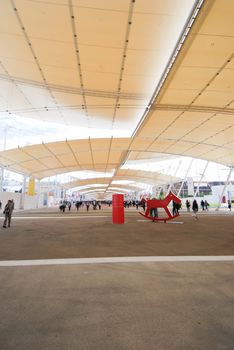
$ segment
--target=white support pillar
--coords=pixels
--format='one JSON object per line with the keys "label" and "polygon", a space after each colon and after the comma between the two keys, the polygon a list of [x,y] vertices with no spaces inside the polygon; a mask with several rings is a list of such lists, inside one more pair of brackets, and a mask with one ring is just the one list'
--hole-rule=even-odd
{"label": "white support pillar", "polygon": [[199,192],[199,188],[204,176],[206,171],[209,164],[209,161],[207,161],[204,169],[202,174],[201,175],[199,182],[194,195],[194,197],[195,199],[198,192]]}
{"label": "white support pillar", "polygon": [[179,197],[183,188],[184,184],[187,179],[187,177],[191,167],[194,160],[194,158],[192,158],[190,162],[189,166],[187,170],[184,178],[181,185],[179,190],[177,194],[177,197]]}
{"label": "white support pillar", "polygon": [[157,189],[156,194],[156,198],[159,198],[161,190],[161,186],[158,186]]}
{"label": "white support pillar", "polygon": [[232,173],[233,167],[230,167],[230,169],[226,180],[221,194],[218,205],[216,209],[218,211],[221,205],[223,196],[226,190],[227,186],[229,183],[230,178]]}
{"label": "white support pillar", "polygon": [[26,177],[24,174],[23,178],[22,189],[20,200],[20,209],[22,209],[23,211],[24,207],[25,199],[26,183]]}
{"label": "white support pillar", "polygon": [[[4,134],[3,147],[3,151],[7,150],[6,149],[7,136],[8,126],[6,126],[4,130]],[[3,192],[3,188],[4,174],[4,166],[1,166],[1,177],[0,188],[0,192]]]}
{"label": "white support pillar", "polygon": [[[182,161],[181,160],[179,161],[174,174],[173,176],[176,176],[181,165]],[[167,191],[167,194],[170,192],[173,185],[172,180],[170,184],[170,185]]]}
{"label": "white support pillar", "polygon": [[156,197],[157,195],[157,187],[156,186],[152,186],[152,197],[154,198],[158,198]]}
{"label": "white support pillar", "polygon": [[48,178],[47,187],[47,209],[49,206],[49,200],[50,186],[50,177]]}
{"label": "white support pillar", "polygon": [[3,188],[4,178],[4,168],[5,167],[1,166],[1,175],[0,188],[0,192],[3,192]]}
{"label": "white support pillar", "polygon": [[41,185],[40,179],[39,181],[38,179],[37,190],[37,208],[39,208],[40,200]]}

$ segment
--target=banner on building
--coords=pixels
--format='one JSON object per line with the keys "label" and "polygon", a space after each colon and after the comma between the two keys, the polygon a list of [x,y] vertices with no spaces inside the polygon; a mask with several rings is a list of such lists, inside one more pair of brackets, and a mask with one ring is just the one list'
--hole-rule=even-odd
{"label": "banner on building", "polygon": [[188,177],[187,179],[188,195],[190,196],[194,196],[194,186],[193,179],[192,177]]}
{"label": "banner on building", "polygon": [[34,196],[35,194],[35,181],[34,177],[30,177],[29,181],[28,190],[28,195],[30,196]]}

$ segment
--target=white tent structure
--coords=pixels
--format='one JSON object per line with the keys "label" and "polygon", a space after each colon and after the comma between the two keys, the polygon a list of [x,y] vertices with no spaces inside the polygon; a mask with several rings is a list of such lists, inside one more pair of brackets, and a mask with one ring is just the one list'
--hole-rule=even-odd
{"label": "white tent structure", "polygon": [[[97,128],[97,137],[78,140],[64,139],[57,142],[45,143],[11,149],[0,152],[0,164],[8,169],[40,178],[77,170],[92,170],[106,173],[108,177],[106,191],[113,181],[120,177],[157,184],[168,183],[168,179],[157,174],[149,175],[121,169],[127,160],[137,161],[158,159],[158,154],[187,156],[221,163],[230,167],[234,166],[234,99],[233,58],[234,28],[233,24],[234,2],[230,0],[198,0],[139,0],[135,1],[77,0],[12,0],[4,2],[0,15],[1,26],[0,83],[1,118],[14,115],[58,123],[62,125],[81,126],[90,129]],[[98,129],[106,129],[109,133],[109,138],[98,138]],[[122,130],[129,132],[127,137],[121,137]],[[119,131],[120,137],[112,137],[114,131]]]}

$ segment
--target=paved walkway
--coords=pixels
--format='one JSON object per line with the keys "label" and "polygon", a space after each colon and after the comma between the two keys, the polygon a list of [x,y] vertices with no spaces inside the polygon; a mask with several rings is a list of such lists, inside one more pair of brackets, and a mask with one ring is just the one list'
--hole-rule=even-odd
{"label": "paved walkway", "polygon": [[7,350],[133,350],[233,350],[234,338],[234,254],[233,215],[199,214],[199,220],[195,220],[190,214],[184,213],[174,224],[154,223],[143,220],[134,210],[126,211],[126,224],[114,226],[111,222],[111,210],[106,210],[87,213],[83,212],[59,213],[54,210],[21,212],[14,216],[11,229],[0,228],[0,349]]}

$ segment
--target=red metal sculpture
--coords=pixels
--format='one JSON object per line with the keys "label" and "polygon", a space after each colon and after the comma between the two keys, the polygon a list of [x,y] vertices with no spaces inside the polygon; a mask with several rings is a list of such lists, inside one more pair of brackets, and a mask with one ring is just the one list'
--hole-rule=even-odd
{"label": "red metal sculpture", "polygon": [[[139,212],[139,214],[140,214],[146,218],[153,221],[162,221],[167,222],[165,221],[171,220],[179,216],[179,212],[177,210],[177,213],[173,215],[172,214],[169,209],[168,206],[168,204],[172,201],[180,205],[181,201],[175,194],[170,191],[169,193],[164,199],[160,200],[156,199],[152,200],[146,200],[147,208],[145,212]],[[150,214],[150,210],[156,208],[163,208],[165,211],[167,215],[167,217],[153,217],[148,214]]]}

